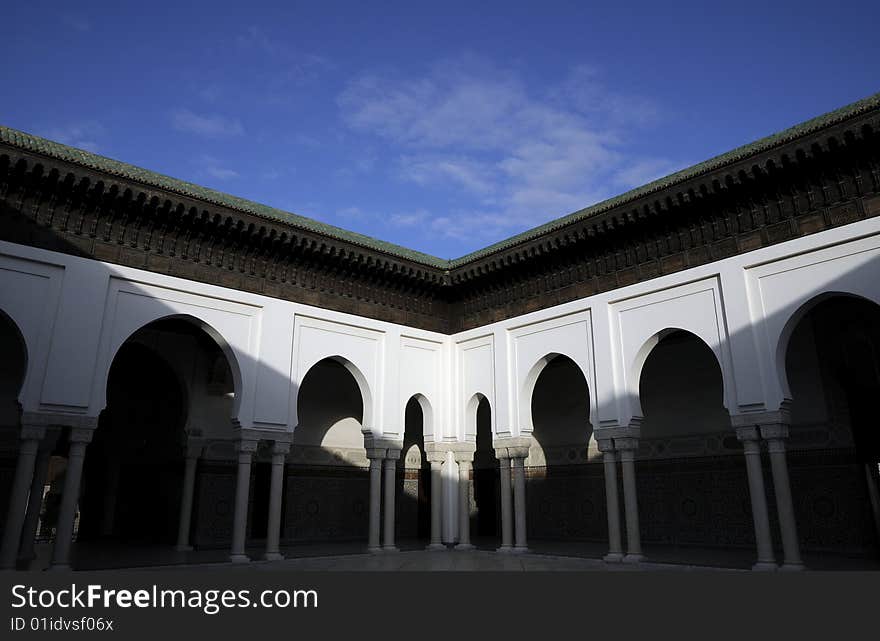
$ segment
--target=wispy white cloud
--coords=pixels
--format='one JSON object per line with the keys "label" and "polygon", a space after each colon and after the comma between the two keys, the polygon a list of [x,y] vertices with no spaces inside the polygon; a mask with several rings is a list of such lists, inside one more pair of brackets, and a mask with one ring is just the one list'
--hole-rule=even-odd
{"label": "wispy white cloud", "polygon": [[197,135],[208,138],[226,138],[244,135],[244,127],[238,119],[226,117],[214,114],[198,114],[188,109],[178,109],[171,113],[171,124],[176,130]]}
{"label": "wispy white cloud", "polygon": [[101,140],[105,138],[107,132],[105,127],[98,121],[83,121],[60,126],[52,127],[47,130],[47,138],[75,147],[96,153],[102,150]]}
{"label": "wispy white cloud", "polygon": [[198,166],[198,172],[200,176],[212,178],[219,181],[226,181],[239,178],[241,173],[224,165],[221,160],[214,156],[206,154],[203,154],[197,157],[196,162]]}
{"label": "wispy white cloud", "polygon": [[658,107],[646,99],[612,91],[602,81],[600,72],[584,65],[572,69],[552,86],[532,87],[514,70],[501,67],[477,56],[467,55],[440,61],[418,77],[408,77],[393,70],[368,72],[352,80],[337,98],[342,120],[353,131],[385,140],[394,154],[395,174],[401,180],[418,184],[448,186],[467,197],[471,205],[448,211],[390,217],[391,225],[418,224],[429,233],[464,240],[490,241],[579,209],[663,174],[680,164],[669,159],[649,157],[632,150],[632,131],[655,124],[661,117]]}
{"label": "wispy white cloud", "polygon": [[360,219],[365,217],[365,212],[360,208],[356,206],[351,206],[336,210],[336,215],[341,218],[349,220],[353,220]]}
{"label": "wispy white cloud", "polygon": [[431,219],[430,213],[424,209],[416,209],[418,210],[402,213],[395,213],[387,217],[387,222],[390,226],[400,228],[410,228],[422,224]]}
{"label": "wispy white cloud", "polygon": [[443,181],[450,182],[456,185],[476,194],[487,195],[494,191],[495,186],[492,180],[493,168],[471,158],[446,155],[404,155],[399,158],[399,174],[404,179],[422,185]]}

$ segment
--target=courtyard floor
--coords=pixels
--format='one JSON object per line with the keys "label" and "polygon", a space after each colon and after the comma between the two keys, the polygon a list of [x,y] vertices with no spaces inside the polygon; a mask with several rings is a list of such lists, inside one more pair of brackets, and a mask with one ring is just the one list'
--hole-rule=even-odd
{"label": "courtyard floor", "polygon": [[[248,549],[254,570],[368,570],[391,571],[425,570],[452,571],[545,571],[568,570],[582,571],[697,570],[748,570],[754,561],[754,551],[743,549],[715,549],[663,546],[645,546],[645,561],[638,564],[608,564],[600,560],[607,549],[600,543],[531,541],[529,554],[502,554],[494,551],[497,542],[476,540],[477,549],[467,551],[453,550],[427,551],[424,542],[401,541],[399,553],[366,554],[363,542],[284,546],[285,561],[261,562],[262,548]],[[139,568],[197,567],[207,569],[229,567],[228,550],[222,549],[177,552],[167,546],[137,546],[108,542],[74,544],[74,568],[80,570],[99,570]],[[806,567],[815,570],[865,570],[880,571],[880,559],[809,554],[804,554]],[[39,570],[47,568],[51,550],[48,544],[37,545],[37,557],[29,568]]]}

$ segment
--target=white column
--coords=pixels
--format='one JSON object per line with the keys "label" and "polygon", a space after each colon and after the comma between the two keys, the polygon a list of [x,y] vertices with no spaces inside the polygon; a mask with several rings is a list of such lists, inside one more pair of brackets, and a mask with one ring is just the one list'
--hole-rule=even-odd
{"label": "white column", "polygon": [[743,443],[747,472],[753,519],[755,531],[757,552],[757,561],[753,566],[753,570],[776,570],[776,565],[772,543],[761,458],[760,439],[757,428],[753,427],[741,427],[736,430],[738,440]]}
{"label": "white column", "polygon": [[193,549],[190,540],[191,519],[197,464],[203,448],[202,443],[188,443],[186,453],[183,486],[179,515],[179,525],[177,541],[175,549],[180,552],[185,552]]}
{"label": "white column", "polygon": [[441,475],[442,453],[431,454],[430,464],[431,502],[431,538],[428,549],[435,550],[445,549],[445,545],[443,545],[441,532],[442,498],[442,479]]}
{"label": "white column", "polygon": [[87,428],[71,428],[68,460],[56,531],[56,537],[51,564],[51,570],[69,570],[74,521],[78,502],[86,447],[92,438],[95,429]]}
{"label": "white column", "polygon": [[[35,558],[34,546],[42,505],[42,500],[46,482],[49,464],[55,439],[47,437],[41,443],[37,457],[34,473],[28,500],[28,504],[23,527],[19,555],[19,560],[29,562]],[[51,444],[47,444],[47,440],[51,441]]]}
{"label": "white column", "polygon": [[626,523],[627,537],[627,553],[622,561],[628,563],[637,563],[644,559],[641,548],[634,460],[637,446],[637,439],[633,438],[614,439],[616,449],[620,450],[620,458],[622,467]]}
{"label": "white column", "polygon": [[249,491],[251,468],[253,455],[257,448],[258,440],[242,439],[237,440],[238,462],[237,477],[230,561],[234,563],[246,563],[250,561],[249,557],[245,554]]}
{"label": "white column", "polygon": [[515,545],[514,552],[523,553],[528,551],[527,543],[526,522],[526,499],[525,494],[524,455],[518,455],[511,458],[513,470],[514,490],[515,524]]}
{"label": "white column", "polygon": [[616,468],[617,459],[612,439],[597,439],[598,446],[603,455],[603,461],[605,476],[606,504],[609,538],[609,551],[603,559],[607,562],[621,562],[623,559],[619,500]]}
{"label": "white column", "polygon": [[513,548],[513,530],[511,496],[511,470],[510,459],[505,448],[502,453],[497,451],[500,467],[500,494],[502,525],[502,543],[499,552],[510,552]]}
{"label": "white column", "polygon": [[374,553],[381,552],[380,537],[381,486],[382,478],[381,478],[384,455],[384,451],[378,452],[372,452],[368,451],[368,456],[370,460],[370,489],[368,551]]}
{"label": "white column", "polygon": [[280,539],[282,504],[286,456],[291,448],[289,442],[275,441],[273,445],[269,508],[266,550],[264,557],[267,560],[281,560],[285,557],[280,553]]}
{"label": "white column", "polygon": [[383,552],[394,552],[398,550],[395,544],[395,509],[396,487],[396,464],[400,451],[389,449],[385,462],[385,486],[384,527]]}
{"label": "white column", "polygon": [[788,426],[784,424],[760,425],[761,436],[768,442],[768,450],[770,458],[780,529],[783,544],[784,560],[781,570],[803,570],[804,566],[801,558],[795,517],[789,479],[784,441],[788,434]]}
{"label": "white column", "polygon": [[458,462],[459,470],[459,542],[456,546],[456,550],[464,550],[473,549],[470,538],[470,474],[472,467],[472,463],[470,458],[461,457]]}
{"label": "white column", "polygon": [[28,505],[28,498],[34,475],[34,470],[40,442],[44,438],[46,430],[45,426],[22,425],[21,439],[15,475],[11,492],[3,538],[0,547],[0,569],[14,569],[18,555],[22,532]]}

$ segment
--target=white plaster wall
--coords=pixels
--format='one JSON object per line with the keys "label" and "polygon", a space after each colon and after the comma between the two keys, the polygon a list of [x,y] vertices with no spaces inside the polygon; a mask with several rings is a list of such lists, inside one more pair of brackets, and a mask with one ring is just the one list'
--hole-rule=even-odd
{"label": "white plaster wall", "polygon": [[[511,397],[515,399],[513,418],[521,434],[533,432],[533,423],[531,402],[533,389],[542,371],[556,354],[566,356],[577,365],[587,382],[587,396],[595,412],[595,395],[588,392],[596,386],[591,317],[591,311],[587,310],[511,329],[508,333],[513,372],[509,379],[512,384],[509,391]],[[584,434],[589,430],[584,425]]]}
{"label": "white plaster wall", "polygon": [[410,398],[417,395],[424,397],[421,403],[423,416],[423,434],[425,442],[440,441],[448,431],[448,427],[444,429],[446,418],[443,387],[445,342],[421,339],[405,335],[400,337],[399,356],[400,365],[398,402],[397,411],[400,416],[400,424],[404,425],[405,408]]}
{"label": "white plaster wall", "polygon": [[456,435],[458,440],[474,442],[476,438],[476,410],[480,395],[487,399],[492,409],[492,433],[504,435],[512,432],[510,426],[501,426],[497,425],[496,404],[496,364],[494,350],[495,344],[494,335],[488,334],[455,343],[456,391],[454,398],[456,422]]}
{"label": "white plaster wall", "polygon": [[725,403],[732,414],[776,408],[789,394],[781,357],[789,330],[810,301],[825,292],[846,292],[880,302],[880,221],[871,219],[460,333],[450,337],[309,306],[8,243],[0,243],[0,307],[16,321],[28,344],[28,369],[20,397],[25,409],[96,415],[102,407],[107,373],[114,351],[133,332],[150,321],[170,315],[183,315],[211,329],[237,366],[235,418],[244,426],[291,430],[296,424],[296,389],[309,367],[323,358],[336,357],[357,372],[368,402],[362,426],[371,432],[401,438],[406,400],[417,392],[431,402],[435,439],[473,439],[467,407],[479,393],[489,399],[495,437],[528,433],[528,380],[538,362],[549,353],[566,354],[583,369],[590,389],[591,422],[596,429],[629,425],[639,415],[638,374],[653,342],[665,328],[683,328],[700,337],[715,353],[723,374]]}
{"label": "white plaster wall", "polygon": [[[785,332],[792,328],[810,301],[827,292],[846,292],[880,303],[880,220],[870,219],[817,234],[524,315],[454,335],[457,393],[452,395],[453,411],[462,421],[477,380],[483,386],[491,384],[510,399],[512,435],[529,432],[526,418],[528,361],[542,351],[566,354],[584,365],[591,392],[591,422],[596,429],[629,425],[642,414],[638,397],[639,375],[643,363],[665,329],[684,329],[698,336],[713,352],[722,371],[724,404],[731,414],[777,409],[787,396],[784,368]],[[553,326],[557,319],[576,318],[581,313],[586,319],[587,330],[562,335]],[[475,357],[474,347],[485,349],[493,343],[506,345],[507,358]],[[533,336],[535,347],[527,347],[524,336]],[[499,422],[497,432],[504,432]]]}

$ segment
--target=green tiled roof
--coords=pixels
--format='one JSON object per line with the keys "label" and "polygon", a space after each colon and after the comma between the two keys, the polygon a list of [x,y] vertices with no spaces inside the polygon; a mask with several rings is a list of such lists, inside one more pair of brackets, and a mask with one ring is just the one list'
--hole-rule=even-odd
{"label": "green tiled roof", "polygon": [[439,268],[447,268],[448,261],[420,252],[265,205],[161,174],[126,163],[0,125],[0,141],[23,149],[61,160],[70,162],[105,173],[136,181],[145,185],[159,188],[279,222],[396,256]]}
{"label": "green tiled roof", "polygon": [[763,152],[819,130],[880,107],[880,92],[868,97],[743,146],[644,185],[581,210],[577,211],[456,259],[449,261],[449,265],[454,268],[572,223],[603,212],[641,197],[721,168],[753,155]]}
{"label": "green tiled roof", "polygon": [[155,187],[265,218],[436,268],[451,269],[573,223],[604,212],[615,207],[723,167],[863,113],[880,108],[880,93],[861,100],[664,177],[620,195],[554,220],[454,260],[443,259],[298,215],[164,175],[0,125],[0,142],[50,157],[139,182],[147,186]]}

